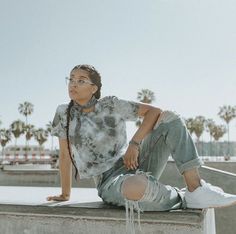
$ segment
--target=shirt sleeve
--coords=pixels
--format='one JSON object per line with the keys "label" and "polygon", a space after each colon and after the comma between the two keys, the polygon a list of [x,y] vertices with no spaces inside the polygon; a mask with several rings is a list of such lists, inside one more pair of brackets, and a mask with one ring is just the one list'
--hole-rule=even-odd
{"label": "shirt sleeve", "polygon": [[138,118],[139,103],[137,102],[120,99],[114,96],[113,99],[114,109],[117,114],[118,112],[122,119],[123,119],[127,121],[136,121]]}
{"label": "shirt sleeve", "polygon": [[53,119],[52,124],[52,129],[51,134],[52,136],[56,136],[62,139],[66,139],[66,112],[65,105],[59,105],[56,110],[56,112]]}

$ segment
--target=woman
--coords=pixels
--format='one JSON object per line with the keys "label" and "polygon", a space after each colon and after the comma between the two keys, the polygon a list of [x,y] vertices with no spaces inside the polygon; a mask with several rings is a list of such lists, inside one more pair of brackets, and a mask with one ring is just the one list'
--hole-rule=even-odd
{"label": "woman", "polygon": [[[236,203],[236,196],[224,193],[221,188],[210,185],[200,178],[198,170],[202,163],[198,156],[195,146],[182,118],[176,113],[169,111],[163,111],[159,108],[146,104],[122,100],[112,96],[100,98],[100,93],[102,85],[100,75],[95,68],[89,65],[78,65],[73,68],[68,79],[68,92],[71,100],[69,104],[63,104],[58,106],[53,122],[53,129],[52,134],[59,137],[60,155],[60,169],[62,192],[60,196],[49,196],[46,200],[65,201],[70,199],[71,185],[72,163],[76,171],[75,178],[94,178],[99,195],[105,202],[120,206],[126,206],[126,212],[133,209],[147,211],[161,211],[182,208],[201,208],[227,206]],[[162,184],[158,181],[166,165],[170,153],[175,161],[179,172],[183,175],[187,188],[185,192],[173,187]],[[135,121],[139,117],[143,117],[143,122],[127,145],[125,123],[127,121]],[[130,233],[135,228],[131,227]]]}

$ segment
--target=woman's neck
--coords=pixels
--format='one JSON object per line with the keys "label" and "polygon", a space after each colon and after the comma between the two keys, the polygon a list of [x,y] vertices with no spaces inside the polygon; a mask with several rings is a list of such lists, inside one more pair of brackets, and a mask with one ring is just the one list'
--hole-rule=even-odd
{"label": "woman's neck", "polygon": [[76,103],[80,105],[81,106],[83,106],[87,104],[90,100],[91,99],[81,99],[83,100],[79,99],[81,100],[74,100],[75,102]]}
{"label": "woman's neck", "polygon": [[[88,104],[91,99],[85,99],[81,100],[74,100],[75,103],[81,106],[86,106],[84,105]],[[89,107],[83,107],[82,112],[87,112],[85,113],[90,112],[91,112],[95,110],[95,102],[93,106],[93,103],[91,107],[91,103],[90,105],[87,106]]]}
{"label": "woman's neck", "polygon": [[95,106],[92,106],[92,107],[84,109],[83,108],[83,112],[87,113],[92,112],[95,110]]}

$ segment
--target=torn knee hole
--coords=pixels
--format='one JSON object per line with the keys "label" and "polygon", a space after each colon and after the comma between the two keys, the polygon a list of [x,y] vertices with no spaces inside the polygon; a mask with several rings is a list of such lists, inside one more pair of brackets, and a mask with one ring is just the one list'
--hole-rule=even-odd
{"label": "torn knee hole", "polygon": [[129,200],[140,200],[144,195],[145,191],[147,187],[148,181],[145,175],[136,175],[126,178],[123,182],[121,188],[121,192],[124,197]]}

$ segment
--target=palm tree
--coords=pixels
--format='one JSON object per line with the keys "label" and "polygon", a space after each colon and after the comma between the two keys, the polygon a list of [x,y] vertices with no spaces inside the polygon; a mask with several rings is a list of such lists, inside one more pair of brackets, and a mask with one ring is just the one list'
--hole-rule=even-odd
{"label": "palm tree", "polygon": [[[205,129],[205,121],[206,121],[205,117],[201,116],[197,116],[193,121],[193,131],[197,137],[197,144],[199,149],[200,138],[202,135]],[[200,153],[203,154],[203,151]]]}
{"label": "palm tree", "polygon": [[20,104],[19,105],[18,109],[21,115],[22,114],[24,115],[26,119],[25,124],[26,126],[28,123],[28,119],[27,117],[33,113],[33,108],[34,108],[33,104],[29,103],[31,102],[26,102],[26,100],[24,103]]}
{"label": "palm tree", "polygon": [[11,132],[10,130],[2,129],[0,131],[0,143],[2,147],[2,158],[4,155],[4,148],[6,145],[11,139]]}
{"label": "palm tree", "polygon": [[51,135],[52,127],[52,123],[50,120],[48,124],[46,124],[47,130],[47,131],[51,136],[51,152],[53,149],[53,136]]}
{"label": "palm tree", "polygon": [[213,137],[215,141],[218,141],[222,136],[223,138],[223,136],[227,131],[226,127],[223,125],[215,125],[212,132],[212,137]]}
{"label": "palm tree", "polygon": [[39,146],[43,146],[42,145],[46,140],[47,142],[48,132],[42,128],[40,128],[34,131],[34,136],[35,140],[39,143]]}
{"label": "palm tree", "polygon": [[26,146],[25,148],[27,152],[28,149],[28,141],[33,137],[34,133],[35,130],[34,125],[27,124],[29,125],[26,125],[24,129],[25,133],[26,142]]}
{"label": "palm tree", "polygon": [[187,118],[189,119],[185,119],[185,122],[186,126],[190,133],[191,136],[194,131],[194,119],[192,118]]}
{"label": "palm tree", "polygon": [[201,116],[196,116],[198,117],[195,117],[193,125],[195,135],[197,136],[197,140],[199,141],[202,134],[205,129],[205,121],[206,121],[205,117]]}
{"label": "palm tree", "polygon": [[24,122],[20,120],[17,120],[11,123],[13,124],[10,125],[10,129],[13,134],[15,138],[15,142],[14,153],[16,149],[17,139],[18,137],[19,139],[20,135],[24,134],[25,129],[24,131],[25,126]]}
{"label": "palm tree", "polygon": [[223,119],[226,123],[227,124],[228,140],[228,147],[227,152],[228,156],[230,155],[229,148],[230,135],[229,134],[229,125],[230,121],[234,119],[236,116],[236,107],[234,107],[225,105],[221,107],[220,108],[220,109],[218,113],[219,117]]}
{"label": "palm tree", "polygon": [[[29,102],[24,101],[26,102],[19,104],[19,105],[18,109],[19,113],[24,115],[26,119],[25,122],[25,126],[29,125],[28,124],[28,115],[31,115],[33,112],[33,104],[32,104]],[[25,147],[27,150],[28,142],[27,137],[26,136]]]}
{"label": "palm tree", "polygon": [[150,91],[152,90],[146,89],[142,89],[142,90],[138,92],[138,94],[137,99],[141,102],[145,103],[149,103],[149,104],[153,102],[155,100],[155,96],[154,92]]}
{"label": "palm tree", "polygon": [[205,123],[206,125],[206,131],[209,132],[210,138],[210,155],[212,155],[212,139],[215,125],[216,125],[214,121],[211,119],[207,119]]}
{"label": "palm tree", "polygon": [[[219,141],[220,138],[224,136],[224,135],[227,131],[226,126],[224,125],[215,125],[212,132],[212,136],[216,142]],[[218,146],[217,148],[216,155],[220,155],[220,150]]]}
{"label": "palm tree", "polygon": [[[142,89],[142,90],[138,92],[137,98],[140,102],[150,104],[155,100],[155,96],[154,92],[150,91],[152,90],[146,89]],[[140,119],[139,117],[138,120],[136,122],[136,126],[139,127],[141,125],[142,121],[141,117]]]}

